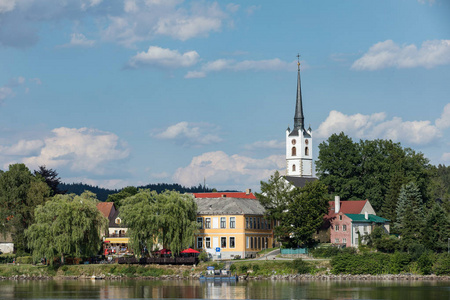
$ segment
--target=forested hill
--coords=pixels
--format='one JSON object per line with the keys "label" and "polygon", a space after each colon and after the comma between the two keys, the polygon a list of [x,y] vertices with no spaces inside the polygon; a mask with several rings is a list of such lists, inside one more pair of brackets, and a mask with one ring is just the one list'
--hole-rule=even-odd
{"label": "forested hill", "polygon": [[[118,193],[121,189],[108,189],[81,183],[71,183],[73,184],[60,183],[58,187],[59,189],[68,193],[73,193],[78,195],[82,194],[86,189],[96,194],[98,199],[101,201],[106,201],[108,195]],[[176,184],[159,183],[157,184],[150,184],[143,186],[136,187],[139,189],[148,189],[153,190],[159,193],[165,190],[174,190],[183,193],[212,192],[214,190],[210,188],[205,188],[201,185],[194,187],[186,187]]]}

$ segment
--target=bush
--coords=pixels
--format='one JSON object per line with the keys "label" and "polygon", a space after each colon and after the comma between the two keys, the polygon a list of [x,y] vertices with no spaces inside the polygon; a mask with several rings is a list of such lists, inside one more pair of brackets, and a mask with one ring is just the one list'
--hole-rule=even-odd
{"label": "bush", "polygon": [[199,255],[198,257],[200,261],[204,262],[208,261],[208,254],[204,251],[202,251]]}
{"label": "bush", "polygon": [[248,265],[244,264],[243,263],[240,267],[240,272],[243,273],[247,273],[248,269]]}
{"label": "bush", "polygon": [[333,257],[341,253],[341,250],[339,248],[332,246],[328,247],[321,247],[313,249],[310,250],[310,254],[315,258],[328,258]]}
{"label": "bush", "polygon": [[1,254],[0,257],[0,264],[12,263],[14,261],[15,255],[13,254]]}
{"label": "bush", "polygon": [[424,252],[419,258],[417,261],[418,265],[419,268],[422,275],[427,275],[431,274],[433,263],[432,254],[430,253]]}
{"label": "bush", "polygon": [[305,261],[301,259],[295,259],[292,265],[295,270],[298,274],[305,274],[310,272],[311,266]]}
{"label": "bush", "polygon": [[441,254],[437,255],[437,258],[432,268],[433,273],[437,275],[450,275],[450,254],[446,253]]}
{"label": "bush", "polygon": [[23,264],[31,264],[33,263],[33,259],[32,256],[23,256],[21,257],[17,257],[16,259],[16,263]]}
{"label": "bush", "polygon": [[390,260],[389,255],[381,253],[365,253],[361,255],[341,254],[336,256],[332,258],[331,263],[332,268],[331,272],[334,274],[351,274],[355,275],[364,274],[370,274],[375,275],[380,274],[387,273]]}
{"label": "bush", "polygon": [[232,273],[235,273],[237,269],[236,265],[232,264],[231,263],[230,270]]}
{"label": "bush", "polygon": [[260,266],[257,264],[253,264],[252,269],[254,273],[258,273],[256,272],[260,271]]}
{"label": "bush", "polygon": [[407,253],[403,252],[395,252],[390,258],[390,273],[395,274],[397,274],[401,272],[406,271],[406,267],[407,267],[411,260],[411,256]]}

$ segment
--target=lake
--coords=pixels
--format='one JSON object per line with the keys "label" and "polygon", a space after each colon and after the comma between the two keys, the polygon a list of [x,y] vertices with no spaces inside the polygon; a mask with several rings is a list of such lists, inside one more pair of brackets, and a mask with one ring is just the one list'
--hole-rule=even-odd
{"label": "lake", "polygon": [[116,281],[100,280],[56,280],[34,281],[0,281],[0,299],[127,299],[131,298],[138,299],[144,298],[157,299],[167,298],[172,299],[382,299],[421,300],[450,299],[450,289],[449,282],[427,281],[429,282],[413,281],[309,281],[305,282],[289,281],[272,281],[268,280],[231,283],[201,283],[197,280],[183,281],[163,281],[129,280]]}

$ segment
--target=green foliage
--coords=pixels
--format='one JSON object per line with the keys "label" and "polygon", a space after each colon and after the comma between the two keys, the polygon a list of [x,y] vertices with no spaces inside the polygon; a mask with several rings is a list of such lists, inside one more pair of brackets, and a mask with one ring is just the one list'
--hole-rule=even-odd
{"label": "green foliage", "polygon": [[388,254],[378,253],[365,253],[361,255],[341,254],[336,256],[332,258],[331,263],[332,268],[331,272],[334,274],[351,274],[355,275],[362,274],[370,274],[374,275],[381,274],[387,274],[389,271],[390,257]]}
{"label": "green foliage", "polygon": [[432,270],[433,262],[432,254],[427,252],[424,252],[419,258],[417,261],[418,265],[419,268],[422,275],[427,275],[431,274]]}
{"label": "green foliage", "polygon": [[108,221],[99,211],[96,206],[96,200],[92,198],[92,194],[87,193],[80,196],[72,195],[57,195],[43,205],[37,207],[35,213],[36,222],[29,227],[25,232],[29,242],[29,246],[32,250],[34,259],[38,260],[43,257],[48,258],[52,264],[56,256],[60,256],[63,262],[65,254],[76,257],[85,256],[89,256],[97,254],[101,246],[101,234],[107,227]]}
{"label": "green foliage", "polygon": [[253,272],[257,273],[260,269],[260,268],[259,264],[253,264],[252,267]]}
{"label": "green foliage", "polygon": [[338,247],[331,246],[329,247],[320,247],[312,249],[308,252],[315,258],[330,258],[335,256],[342,252],[341,251]]}
{"label": "green foliage", "polygon": [[311,268],[311,266],[305,261],[300,258],[299,259],[295,259],[292,263],[292,267],[295,269],[298,274],[305,274],[310,272]]}
{"label": "green foliage", "polygon": [[108,195],[107,202],[114,202],[114,203],[118,209],[119,208],[122,206],[122,200],[135,195],[138,193],[138,189],[137,188],[132,186],[127,186],[129,187],[126,187],[119,192],[117,193]]}
{"label": "green foliage", "polygon": [[23,264],[32,264],[33,262],[33,257],[31,256],[20,256],[22,257],[17,257],[16,259],[16,263]]}
{"label": "green foliage", "polygon": [[423,200],[428,200],[427,188],[430,181],[429,163],[422,153],[416,153],[408,148],[402,148],[400,144],[387,140],[361,141],[356,143],[342,132],[338,134],[333,134],[327,140],[319,145],[319,155],[316,164],[316,172],[322,182],[327,185],[330,194],[338,194],[344,199],[370,199],[372,205],[376,212],[382,211],[382,216],[394,221],[394,217],[399,191],[403,183],[414,181],[418,187]]}
{"label": "green foliage", "polygon": [[204,251],[202,251],[199,255],[198,257],[201,262],[206,262],[208,259],[208,254]]}
{"label": "green foliage", "polygon": [[306,186],[300,189],[296,188],[292,190],[289,195],[290,199],[287,209],[283,214],[278,231],[282,237],[283,236],[287,246],[308,246],[314,243],[312,236],[323,223],[323,217],[328,211],[328,200],[326,187],[319,181],[314,181],[316,182],[307,183]]}
{"label": "green foliage", "polygon": [[450,216],[449,212],[446,212],[443,207],[439,204],[435,203],[426,216],[425,225],[423,229],[423,242],[426,247],[431,250],[435,252],[443,252],[448,251],[448,239],[450,236]]}
{"label": "green foliage", "polygon": [[13,262],[15,258],[15,254],[3,253],[5,254],[0,254],[0,264],[4,264],[11,263]]}
{"label": "green foliage", "polygon": [[395,228],[401,237],[401,243],[405,249],[411,244],[421,240],[422,238],[422,231],[425,226],[422,197],[418,187],[413,181],[402,187],[399,198],[397,208],[397,220],[395,224]]}
{"label": "green foliage", "polygon": [[434,263],[432,268],[432,272],[437,275],[450,275],[450,254],[448,253],[444,253],[437,255],[436,261]]}
{"label": "green foliage", "polygon": [[230,267],[230,269],[231,273],[235,273],[237,270],[237,268],[235,264],[232,264]]}
{"label": "green foliage", "polygon": [[128,233],[130,237],[130,245],[135,253],[142,253],[145,248],[152,249],[154,244],[157,242],[170,249],[174,255],[194,244],[194,235],[197,231],[197,225],[196,220],[197,208],[193,198],[189,195],[171,191],[166,191],[160,194],[153,191],[145,190],[141,190],[135,195],[127,198],[123,200],[123,206],[121,212],[125,223],[129,229]]}
{"label": "green foliage", "polygon": [[34,175],[38,177],[40,175],[51,190],[51,194],[52,196],[58,194],[62,194],[66,193],[58,189],[58,187],[60,183],[60,179],[56,170],[51,169],[47,169],[45,165],[43,166],[39,166],[39,169],[34,171]]}
{"label": "green foliage", "polygon": [[383,226],[376,226],[368,237],[367,245],[375,248],[379,251],[386,253],[394,253],[395,251],[400,249],[400,243],[398,238],[394,236],[389,235],[385,230]]}
{"label": "green foliage", "polygon": [[391,274],[397,274],[405,271],[407,267],[411,260],[411,256],[407,253],[403,252],[396,252],[390,256],[390,263],[389,265]]}
{"label": "green foliage", "polygon": [[18,252],[25,252],[27,248],[24,232],[34,221],[34,211],[35,207],[44,203],[50,195],[50,189],[40,176],[35,177],[24,164],[15,164],[9,166],[9,171],[3,172],[0,178],[0,219],[5,221],[0,222],[0,233],[11,233],[14,244]]}
{"label": "green foliage", "polygon": [[240,266],[240,270],[239,268],[240,273],[247,273],[249,268],[247,264],[243,264],[241,265]]}

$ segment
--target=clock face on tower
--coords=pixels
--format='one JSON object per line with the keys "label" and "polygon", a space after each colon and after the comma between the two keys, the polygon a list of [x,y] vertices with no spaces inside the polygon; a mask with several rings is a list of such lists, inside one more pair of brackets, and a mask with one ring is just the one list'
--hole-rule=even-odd
{"label": "clock face on tower", "polygon": [[296,144],[296,140],[294,138],[292,141],[293,146],[294,145]]}

